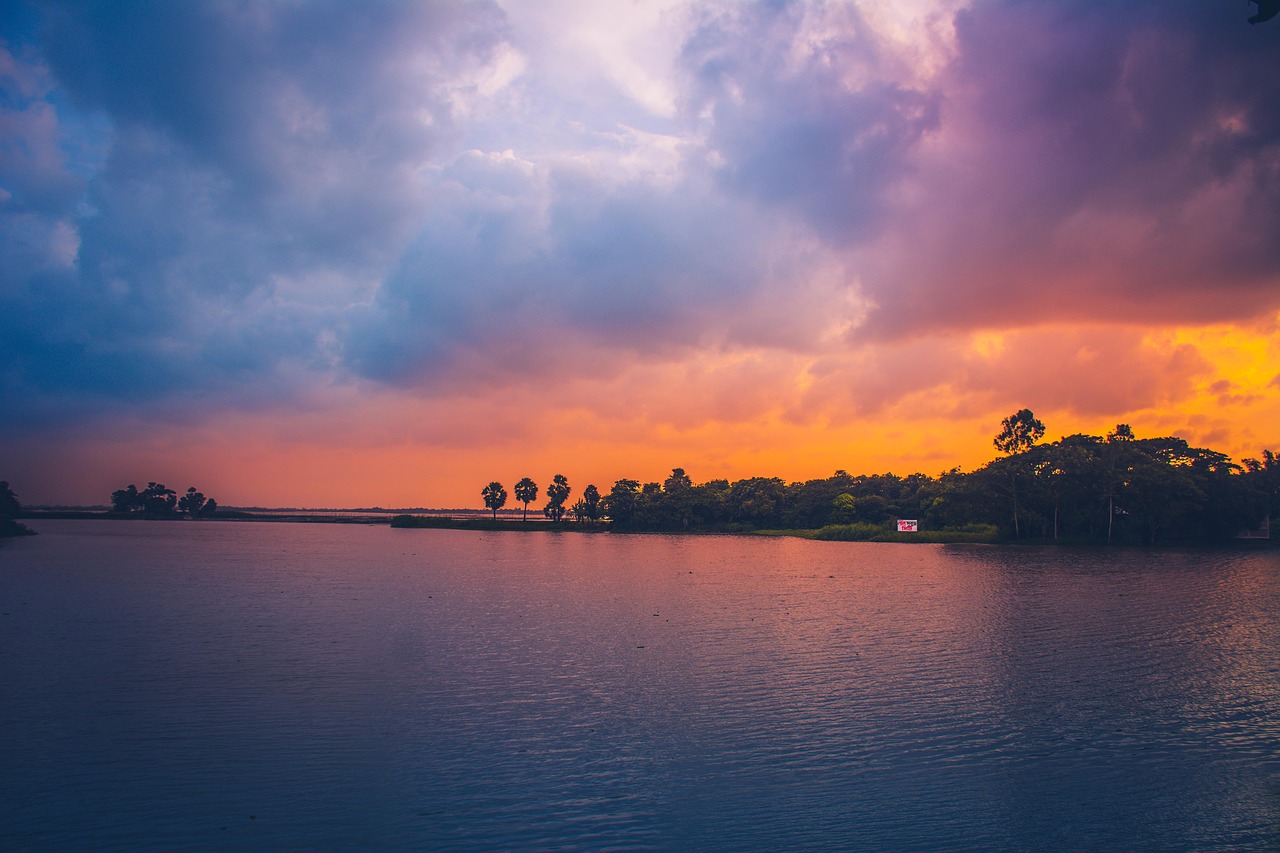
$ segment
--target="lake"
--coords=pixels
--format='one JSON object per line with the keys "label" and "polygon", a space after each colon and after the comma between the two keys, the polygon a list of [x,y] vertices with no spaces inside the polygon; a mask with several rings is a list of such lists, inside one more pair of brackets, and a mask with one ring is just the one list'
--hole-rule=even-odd
{"label": "lake", "polygon": [[813,850],[1274,850],[1280,847],[1280,552],[1103,550],[842,543],[769,538],[404,530],[344,524],[36,521],[37,536],[0,544],[0,848],[20,850],[496,850],[598,849]]}

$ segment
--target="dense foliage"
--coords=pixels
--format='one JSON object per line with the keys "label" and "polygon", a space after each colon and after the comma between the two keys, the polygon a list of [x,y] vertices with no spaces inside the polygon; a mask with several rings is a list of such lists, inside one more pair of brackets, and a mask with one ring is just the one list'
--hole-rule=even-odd
{"label": "dense foliage", "polygon": [[998,531],[999,538],[1144,543],[1224,541],[1279,514],[1280,458],[1269,450],[1239,466],[1217,451],[1193,447],[1179,437],[1137,439],[1125,424],[1105,437],[1076,434],[1039,446],[1045,427],[1026,409],[1006,420],[994,444],[1007,455],[967,474],[955,468],[938,476],[881,474],[856,476],[840,471],[825,479],[789,483],[777,478],[756,477],[731,483],[722,479],[695,485],[681,468],[663,483],[619,479],[601,502],[615,529],[639,531],[797,529],[820,530],[821,538],[886,538],[899,518],[919,519],[921,540],[941,530],[956,533],[955,539],[982,538],[986,531]]}
{"label": "dense foliage", "polygon": [[497,511],[505,505],[508,495],[504,486],[499,481],[492,481],[482,489],[481,494],[484,500],[486,508],[492,510],[494,519],[496,518]]}
{"label": "dense foliage", "polygon": [[180,496],[173,490],[160,483],[149,482],[146,488],[140,491],[133,483],[111,494],[111,512],[123,514],[137,514],[156,518],[186,516],[191,518],[212,516],[217,510],[217,501],[207,497],[193,486]]}
{"label": "dense foliage", "polygon": [[0,481],[0,537],[30,535],[35,532],[15,520],[21,513],[22,509],[16,495],[10,487],[8,481]]}

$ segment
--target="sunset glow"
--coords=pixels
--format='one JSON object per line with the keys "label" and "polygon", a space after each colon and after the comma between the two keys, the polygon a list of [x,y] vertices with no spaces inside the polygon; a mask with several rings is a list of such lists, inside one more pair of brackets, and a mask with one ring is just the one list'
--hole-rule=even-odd
{"label": "sunset glow", "polygon": [[565,474],[573,487],[662,479],[677,465],[701,480],[970,469],[990,459],[1001,418],[1026,406],[1055,437],[1131,424],[1138,436],[1175,435],[1243,459],[1280,444],[1280,24],[1249,26],[1243,5],[1214,2],[675,3],[499,2],[439,3],[55,3],[10,3],[0,23],[0,471],[27,504],[100,504],[126,482],[196,485],[225,505],[480,507],[483,484]]}

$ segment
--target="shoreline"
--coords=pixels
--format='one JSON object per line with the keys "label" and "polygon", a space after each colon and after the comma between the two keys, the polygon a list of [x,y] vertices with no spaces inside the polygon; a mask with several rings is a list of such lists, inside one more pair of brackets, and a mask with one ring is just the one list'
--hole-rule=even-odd
{"label": "shoreline", "polygon": [[548,532],[628,535],[749,536],[801,538],[814,541],[910,544],[953,544],[1032,547],[1129,548],[1235,550],[1269,549],[1276,547],[1275,540],[1235,539],[1214,543],[1172,542],[1149,546],[1129,542],[1109,544],[1090,541],[1029,539],[1015,541],[1003,540],[988,531],[944,530],[907,533],[885,530],[855,538],[842,536],[830,526],[817,529],[753,529],[613,530],[609,521],[590,522],[505,519],[482,516],[460,517],[455,515],[365,514],[354,511],[349,515],[308,513],[304,511],[263,514],[232,510],[201,518],[147,516],[139,514],[125,515],[96,510],[26,510],[18,517],[29,521],[50,520],[82,520],[124,522],[152,521],[169,522],[210,522],[383,525],[401,529],[439,529],[502,532]]}

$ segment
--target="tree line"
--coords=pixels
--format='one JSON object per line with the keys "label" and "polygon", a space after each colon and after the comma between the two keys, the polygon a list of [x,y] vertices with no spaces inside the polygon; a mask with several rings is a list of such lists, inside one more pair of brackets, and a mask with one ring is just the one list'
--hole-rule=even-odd
{"label": "tree line", "polygon": [[[546,491],[547,503],[543,508],[544,515],[553,522],[560,522],[566,514],[566,502],[572,490],[565,476],[557,473]],[[604,514],[603,498],[594,483],[584,488],[583,495],[567,510],[578,522],[599,520]],[[506,505],[508,493],[500,481],[492,481],[480,491],[486,507],[491,510],[495,519],[498,510]],[[539,486],[529,477],[524,477],[514,485],[515,499],[523,504],[522,520],[527,521],[528,504],[537,499]]]}
{"label": "tree line", "polygon": [[22,511],[22,507],[8,481],[0,481],[0,537],[9,537],[35,534],[32,530],[16,520]]}
{"label": "tree line", "polygon": [[[895,519],[917,519],[922,531],[983,532],[1005,541],[1029,540],[1147,544],[1225,541],[1280,515],[1280,456],[1269,450],[1238,465],[1223,453],[1193,446],[1178,437],[1138,438],[1126,423],[1103,436],[1075,434],[1042,445],[1045,428],[1029,409],[1022,409],[1004,419],[992,445],[1003,455],[969,473],[955,468],[933,477],[921,473],[853,475],[841,470],[827,478],[788,483],[777,477],[754,477],[731,482],[721,478],[698,484],[680,467],[660,483],[620,478],[603,497],[591,485],[570,511],[578,520],[610,519],[612,529],[627,531],[748,531],[766,529],[812,530],[822,538],[869,539],[895,529]],[[549,519],[562,519],[569,484],[558,474],[543,511]],[[495,511],[506,503],[506,490],[496,481],[484,488],[486,506]],[[537,487],[527,477],[516,485],[516,497],[527,506],[537,497]]]}
{"label": "tree line", "polygon": [[110,499],[112,513],[137,514],[155,518],[186,516],[192,518],[213,516],[218,507],[216,500],[207,497],[193,486],[180,496],[173,490],[160,483],[149,482],[146,488],[139,490],[133,483],[112,493]]}

